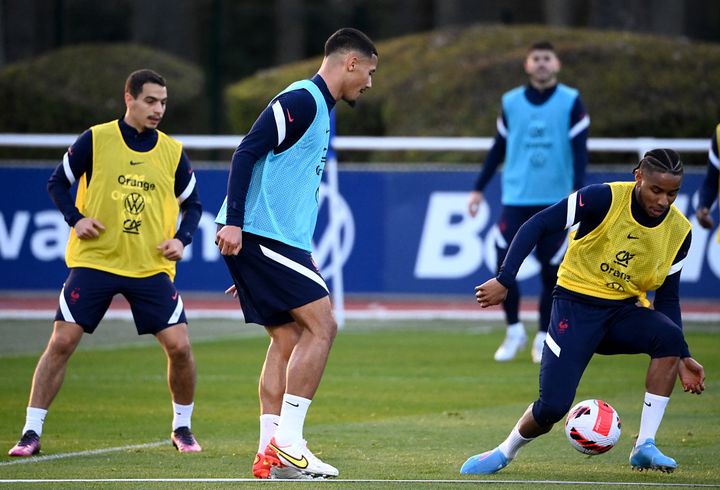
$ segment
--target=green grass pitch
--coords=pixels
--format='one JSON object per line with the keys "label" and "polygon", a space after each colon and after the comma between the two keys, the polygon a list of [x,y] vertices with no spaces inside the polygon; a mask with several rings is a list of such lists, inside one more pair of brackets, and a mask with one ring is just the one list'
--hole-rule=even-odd
{"label": "green grass pitch", "polygon": [[[497,323],[450,321],[388,322],[354,321],[339,333],[322,383],[308,414],[305,431],[311,449],[323,459],[339,468],[341,480],[458,480],[454,483],[412,482],[297,482],[304,488],[466,488],[471,480],[505,481],[509,480],[699,484],[720,485],[716,462],[720,449],[720,326],[687,324],[686,335],[695,358],[706,367],[706,392],[701,396],[687,395],[677,386],[656,441],[661,449],[680,463],[674,474],[631,472],[627,459],[639,426],[647,356],[595,356],[582,381],[575,399],[602,398],[614,406],[621,416],[623,433],[617,447],[603,455],[588,458],[571,448],[560,426],[523,449],[516,460],[502,472],[481,478],[459,476],[459,467],[467,457],[498,445],[528,405],[538,396],[538,366],[531,363],[528,349],[515,361],[499,365],[491,358],[504,333]],[[43,456],[168,441],[156,446],[17,464],[6,453],[20,436],[33,368],[51,330],[49,321],[0,321],[0,479],[248,478],[257,443],[258,420],[257,379],[268,340],[257,326],[242,326],[229,320],[194,320],[190,327],[199,374],[192,428],[205,450],[199,454],[178,454],[169,443],[171,413],[163,353],[152,337],[136,337],[131,322],[105,321],[93,336],[87,337],[70,362],[64,385],[47,416],[42,440]],[[13,485],[34,488],[238,488],[242,487],[287,488],[288,483],[216,482],[58,483]],[[514,483],[512,489],[539,488],[539,483]],[[588,488],[579,484],[557,488]]]}

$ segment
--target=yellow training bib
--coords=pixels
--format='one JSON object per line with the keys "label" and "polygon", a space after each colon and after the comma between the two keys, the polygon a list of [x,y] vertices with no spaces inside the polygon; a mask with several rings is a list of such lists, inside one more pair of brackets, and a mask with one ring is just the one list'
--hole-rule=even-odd
{"label": "yellow training bib", "polygon": [[571,239],[566,255],[559,269],[557,284],[566,289],[594,297],[617,300],[636,297],[647,305],[645,293],[650,290],[655,290],[662,285],[680,248],[691,228],[690,222],[673,205],[661,224],[651,228],[640,225],[633,217],[631,210],[632,196],[635,186],[635,182],[616,182],[609,184],[612,192],[612,203],[606,216],[599,226],[580,239]]}
{"label": "yellow training bib", "polygon": [[173,280],[175,273],[175,262],[164,258],[156,248],[162,241],[173,238],[176,231],[179,207],[174,188],[176,169],[180,159],[182,148],[181,144],[158,130],[158,140],[154,148],[147,152],[138,152],[131,149],[125,144],[117,120],[92,127],[93,155],[92,175],[88,185],[87,175],[83,175],[78,184],[76,205],[84,216],[98,219],[106,228],[97,239],[80,240],[72,229],[66,252],[67,267],[87,267],[129,277],[146,277],[165,271]]}

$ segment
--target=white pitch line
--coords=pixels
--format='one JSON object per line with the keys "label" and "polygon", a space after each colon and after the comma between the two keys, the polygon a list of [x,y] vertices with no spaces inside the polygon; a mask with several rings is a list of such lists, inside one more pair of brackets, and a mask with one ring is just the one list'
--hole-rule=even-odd
{"label": "white pitch line", "polygon": [[[128,450],[149,448],[167,444],[169,444],[169,440],[141,444],[107,448],[94,450],[55,454],[44,456],[36,456],[25,458],[20,458],[4,462],[0,462],[0,466],[7,466],[21,464],[34,463],[74,457],[91,456]],[[29,482],[40,481],[38,480],[26,480]],[[0,483],[7,482],[4,480],[0,480]],[[62,481],[60,480],[48,480],[51,481]]]}
{"label": "white pitch line", "polygon": [[268,484],[275,482],[296,482],[300,484],[311,482],[325,481],[335,483],[397,483],[418,484],[427,483],[432,484],[439,483],[466,484],[470,485],[481,484],[525,484],[548,485],[628,486],[639,487],[678,487],[719,488],[720,484],[680,483],[642,482],[577,481],[537,480],[440,480],[425,479],[421,480],[400,479],[396,480],[390,479],[353,479],[303,480],[236,478],[138,478],[134,479],[126,478],[114,478],[110,479],[1,479],[0,483],[171,483],[237,483],[241,482],[246,483]]}

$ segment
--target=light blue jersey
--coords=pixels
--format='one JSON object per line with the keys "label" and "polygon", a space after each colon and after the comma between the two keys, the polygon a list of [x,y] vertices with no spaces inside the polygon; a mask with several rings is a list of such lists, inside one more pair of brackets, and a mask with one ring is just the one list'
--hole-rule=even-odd
{"label": "light blue jersey", "polygon": [[568,196],[573,190],[573,155],[570,134],[570,115],[579,91],[559,83],[554,94],[542,105],[534,105],[528,101],[524,93],[526,87],[519,87],[504,94],[502,104],[508,127],[506,158],[502,178],[502,204],[514,206],[529,206],[550,205]]}
{"label": "light blue jersey", "polygon": [[[325,99],[320,89],[311,80],[301,80],[290,85],[278,95],[295,90],[305,89],[312,95],[316,104],[315,117],[303,136],[292,146],[277,154],[271,151],[257,161],[253,167],[251,179],[245,204],[243,231],[270,238],[311,252],[313,235],[318,215],[319,190],[329,145],[330,120]],[[216,218],[216,223],[225,224],[227,212],[227,196]]]}

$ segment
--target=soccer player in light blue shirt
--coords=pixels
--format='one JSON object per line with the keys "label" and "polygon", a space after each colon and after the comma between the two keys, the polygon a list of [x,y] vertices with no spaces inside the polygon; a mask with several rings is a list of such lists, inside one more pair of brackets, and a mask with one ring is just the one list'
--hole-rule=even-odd
{"label": "soccer player in light blue shirt", "polygon": [[[497,268],[503,262],[509,245],[522,224],[535,214],[582,187],[587,163],[587,135],[590,121],[578,91],[557,81],[560,63],[552,44],[544,40],[531,45],[525,61],[525,70],[529,77],[529,85],[515,88],[502,96],[502,112],[497,121],[497,134],[468,202],[469,215],[474,218],[483,199],[483,190],[490,181],[500,163],[504,160],[502,180],[502,212],[498,225],[501,237],[497,246]],[[539,309],[539,328],[532,345],[532,358],[535,363],[540,362],[549,321],[553,290],[565,240],[565,232],[560,232],[543,238],[537,245],[536,255],[541,265],[542,288]],[[495,360],[502,362],[512,360],[527,343],[527,335],[519,317],[520,291],[514,284],[503,303],[508,327],[505,340],[495,353]]]}
{"label": "soccer player in light blue shirt", "polygon": [[317,218],[319,185],[329,145],[330,113],[337,100],[345,100],[352,106],[362,93],[371,87],[378,60],[377,50],[369,38],[357,29],[343,28],[334,33],[325,44],[325,55],[318,73],[311,79],[293,83],[274,98],[257,120],[234,154],[228,184],[227,199],[215,221],[223,227],[217,232],[217,242],[235,284],[228,290],[238,297],[246,322],[264,325],[271,339],[259,381],[260,411],[260,440],[252,472],[256,478],[309,478],[338,476],[338,470],[320,460],[307,448],[303,436],[304,418],[320,382],[337,329],[325,283],[311,256],[311,241]]}

